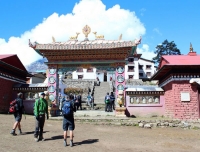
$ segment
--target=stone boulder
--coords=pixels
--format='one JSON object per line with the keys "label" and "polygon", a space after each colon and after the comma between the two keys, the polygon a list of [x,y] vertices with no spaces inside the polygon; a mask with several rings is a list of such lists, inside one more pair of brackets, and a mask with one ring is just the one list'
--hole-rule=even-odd
{"label": "stone boulder", "polygon": [[144,128],[151,129],[152,127],[152,125],[148,123],[144,125]]}

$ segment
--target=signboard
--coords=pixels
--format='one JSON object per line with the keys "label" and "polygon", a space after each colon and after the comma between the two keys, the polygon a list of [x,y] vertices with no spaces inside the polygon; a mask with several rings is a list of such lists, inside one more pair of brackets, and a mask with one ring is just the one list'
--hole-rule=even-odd
{"label": "signboard", "polygon": [[190,101],[190,93],[188,92],[181,92],[181,101]]}

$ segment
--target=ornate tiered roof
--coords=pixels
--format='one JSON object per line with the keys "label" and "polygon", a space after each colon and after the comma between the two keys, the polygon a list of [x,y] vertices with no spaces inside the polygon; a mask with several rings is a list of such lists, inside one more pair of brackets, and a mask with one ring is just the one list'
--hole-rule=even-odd
{"label": "ornate tiered roof", "polygon": [[41,50],[77,50],[94,49],[109,49],[120,48],[136,46],[136,45],[134,41],[110,40],[100,40],[84,41],[80,41],[70,40],[66,42],[59,42],[44,44],[36,44],[35,49]]}
{"label": "ornate tiered roof", "polygon": [[71,36],[69,41],[63,42],[56,42],[55,38],[53,36],[52,39],[52,43],[41,44],[36,42],[34,43],[29,42],[29,46],[35,49],[36,52],[45,57],[49,60],[48,64],[58,62],[56,61],[63,62],[59,64],[61,64],[65,63],[69,61],[93,61],[104,60],[109,61],[107,60],[123,61],[128,57],[134,53],[132,52],[136,53],[136,49],[137,45],[141,43],[141,36],[139,40],[131,41],[125,41],[121,40],[122,36],[121,34],[119,40],[106,40],[104,39],[104,35],[96,35],[97,32],[93,32],[95,35],[96,40],[90,40],[88,39],[88,35],[91,30],[90,28],[87,24],[83,29],[83,34],[85,34],[85,39],[82,41],[78,41],[78,35],[81,34],[77,32],[77,36]]}

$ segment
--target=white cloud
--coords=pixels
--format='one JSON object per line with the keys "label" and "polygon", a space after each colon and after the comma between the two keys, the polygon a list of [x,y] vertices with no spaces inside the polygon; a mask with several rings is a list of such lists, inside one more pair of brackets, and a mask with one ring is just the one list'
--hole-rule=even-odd
{"label": "white cloud", "polygon": [[80,40],[84,40],[84,36],[82,33],[82,29],[87,23],[91,28],[91,32],[89,35],[89,39],[92,40],[94,39],[94,35],[92,32],[96,31],[98,35],[104,35],[105,39],[110,40],[117,40],[119,36],[122,32],[123,35],[122,40],[133,40],[140,36],[145,34],[145,28],[144,26],[134,12],[120,8],[120,6],[116,5],[110,8],[106,9],[106,6],[99,0],[82,0],[78,3],[76,3],[72,11],[72,13],[59,15],[55,13],[44,19],[42,23],[40,23],[35,27],[29,31],[24,32],[20,37],[10,37],[7,43],[4,39],[0,39],[0,53],[9,54],[17,54],[23,63],[27,65],[41,57],[32,49],[28,45],[28,39],[31,39],[32,42],[36,41],[39,43],[47,43],[52,42],[52,35],[58,41],[65,41],[69,40],[69,37],[75,35],[76,31],[81,33],[78,38]]}
{"label": "white cloud", "polygon": [[153,31],[160,35],[162,35],[162,34],[159,30],[158,28],[154,28]]}
{"label": "white cloud", "polygon": [[140,54],[142,54],[142,58],[144,58],[146,59],[153,60],[151,59],[157,55],[152,51],[149,50],[149,46],[147,44],[143,44],[141,48],[138,47],[137,49],[137,53]]}
{"label": "white cloud", "polygon": [[143,16],[145,15],[143,14],[147,11],[145,10],[147,9],[143,8],[141,9],[140,10],[140,15]]}
{"label": "white cloud", "polygon": [[1,39],[0,37],[0,45],[2,45],[6,43],[5,39]]}

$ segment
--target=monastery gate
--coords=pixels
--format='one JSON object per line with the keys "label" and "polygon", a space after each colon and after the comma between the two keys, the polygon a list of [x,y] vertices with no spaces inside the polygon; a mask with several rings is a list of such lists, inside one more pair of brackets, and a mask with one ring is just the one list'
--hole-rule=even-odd
{"label": "monastery gate", "polygon": [[102,70],[111,71],[115,73],[115,84],[116,90],[115,95],[117,96],[119,91],[125,89],[125,65],[128,61],[128,58],[134,58],[134,56],[137,56],[136,49],[138,44],[140,44],[141,39],[136,41],[124,41],[119,38],[119,40],[105,40],[103,35],[99,36],[95,35],[96,40],[89,40],[88,35],[91,31],[91,29],[87,24],[82,30],[86,38],[82,41],[78,41],[77,39],[79,32],[76,37],[72,37],[66,42],[56,42],[54,38],[52,43],[44,44],[37,43],[37,42],[33,43],[29,42],[29,46],[33,48],[39,54],[48,59],[47,65],[49,70],[48,75],[48,90],[50,94],[49,98],[53,101],[55,100],[58,101],[59,85],[59,75],[61,75],[65,72],[78,70],[76,68],[84,68],[88,69],[89,68],[94,67],[98,70]]}

